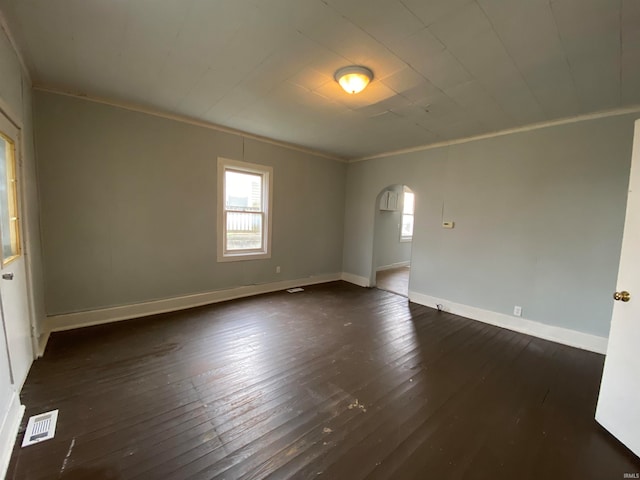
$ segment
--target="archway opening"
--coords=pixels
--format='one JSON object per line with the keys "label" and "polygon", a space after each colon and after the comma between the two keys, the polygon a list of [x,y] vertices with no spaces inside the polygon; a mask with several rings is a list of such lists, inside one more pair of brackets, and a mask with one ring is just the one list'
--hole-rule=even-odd
{"label": "archway opening", "polygon": [[374,228],[373,259],[371,285],[404,296],[408,297],[411,268],[411,260],[414,224],[415,194],[408,186],[400,184],[386,186],[379,194],[376,199]]}

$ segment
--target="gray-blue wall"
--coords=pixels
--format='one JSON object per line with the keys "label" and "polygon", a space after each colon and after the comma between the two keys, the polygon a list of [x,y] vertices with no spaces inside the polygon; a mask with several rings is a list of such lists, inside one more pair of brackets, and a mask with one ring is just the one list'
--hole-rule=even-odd
{"label": "gray-blue wall", "polygon": [[[244,139],[240,136],[66,96],[37,92],[35,117],[41,201],[47,314],[54,315],[148,301],[247,285],[296,279],[342,271],[343,220],[346,164],[255,140]],[[218,156],[273,166],[273,242],[272,259],[221,263],[216,262],[216,210],[217,160]]]}
{"label": "gray-blue wall", "polygon": [[[509,315],[518,304],[527,319],[602,336],[608,333],[620,249],[635,115],[617,116],[548,127],[346,165],[251,139],[243,142],[242,137],[68,97],[40,92],[36,96],[36,124],[48,314],[60,314],[233,287],[342,271],[369,279],[375,264],[373,256],[376,198],[389,184],[407,185],[416,193],[416,218],[410,291]],[[215,262],[215,160],[220,155],[275,167],[274,251],[272,260],[221,264]],[[441,229],[443,219],[456,222],[453,230]],[[282,266],[282,274],[274,274],[276,265]]]}
{"label": "gray-blue wall", "polygon": [[[350,164],[348,168],[343,271],[368,279],[371,275],[376,195],[389,184],[406,184],[416,193],[416,210],[410,291],[487,310],[512,315],[515,304],[523,307],[523,318],[602,336],[608,336],[624,220],[635,114],[560,125]],[[443,220],[455,221],[455,229],[449,230],[440,228]]]}

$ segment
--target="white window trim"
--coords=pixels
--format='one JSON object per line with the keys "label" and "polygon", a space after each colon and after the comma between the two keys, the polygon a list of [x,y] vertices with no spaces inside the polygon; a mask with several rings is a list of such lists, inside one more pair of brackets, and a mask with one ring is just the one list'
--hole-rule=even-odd
{"label": "white window trim", "polygon": [[[263,259],[271,258],[272,207],[273,187],[273,167],[218,157],[217,172],[218,179],[217,184],[217,201],[218,205],[217,212],[217,262],[223,262]],[[224,221],[225,177],[225,172],[228,168],[236,170],[264,175],[263,190],[263,197],[264,213],[266,220],[263,224],[264,229],[263,248],[258,250],[247,250],[236,253],[224,252],[226,233],[226,225]]]}

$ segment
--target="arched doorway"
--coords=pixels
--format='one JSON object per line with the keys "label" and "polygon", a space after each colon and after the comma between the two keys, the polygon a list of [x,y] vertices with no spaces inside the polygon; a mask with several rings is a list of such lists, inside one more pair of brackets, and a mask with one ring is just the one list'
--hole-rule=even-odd
{"label": "arched doorway", "polygon": [[413,236],[415,194],[408,186],[400,184],[394,184],[386,187],[379,193],[376,199],[374,228],[373,259],[371,285],[384,290],[408,297]]}

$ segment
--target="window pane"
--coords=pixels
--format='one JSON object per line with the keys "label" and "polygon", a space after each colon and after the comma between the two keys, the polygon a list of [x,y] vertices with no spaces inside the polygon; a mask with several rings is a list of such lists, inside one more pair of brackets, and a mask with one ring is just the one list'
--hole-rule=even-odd
{"label": "window pane", "polygon": [[402,237],[412,237],[413,233],[413,222],[414,218],[413,215],[411,215],[403,214],[402,221],[402,228],[401,233]]}
{"label": "window pane", "polygon": [[252,249],[260,249],[263,247],[262,242],[262,213],[227,212],[227,251],[232,251]]}
{"label": "window pane", "polygon": [[15,169],[15,162],[13,145],[4,138],[0,136],[0,229],[2,240],[2,258],[4,260],[19,254],[19,249],[17,215]]}
{"label": "window pane", "polygon": [[413,215],[414,211],[414,194],[409,192],[404,192],[404,194],[403,213]]}
{"label": "window pane", "polygon": [[227,170],[225,172],[225,205],[227,209],[259,212],[262,211],[262,176],[258,174],[254,174]]}

